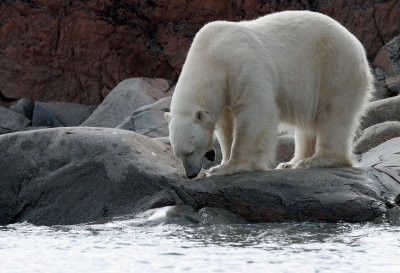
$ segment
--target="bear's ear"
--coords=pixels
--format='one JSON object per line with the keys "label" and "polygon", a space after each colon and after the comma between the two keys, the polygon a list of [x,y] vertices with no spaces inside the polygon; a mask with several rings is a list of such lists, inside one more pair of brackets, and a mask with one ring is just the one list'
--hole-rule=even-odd
{"label": "bear's ear", "polygon": [[166,112],[165,111],[164,116],[168,123],[170,123],[171,117],[171,113],[170,112]]}
{"label": "bear's ear", "polygon": [[212,122],[211,117],[208,112],[207,112],[203,110],[198,110],[194,112],[194,119],[195,121],[200,123],[205,126],[210,125]]}

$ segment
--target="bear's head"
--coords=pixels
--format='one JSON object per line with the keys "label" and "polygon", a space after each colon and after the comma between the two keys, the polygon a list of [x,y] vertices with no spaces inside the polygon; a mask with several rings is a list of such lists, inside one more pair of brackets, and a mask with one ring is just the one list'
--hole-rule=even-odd
{"label": "bear's head", "polygon": [[197,110],[191,115],[178,115],[180,114],[173,115],[170,113],[165,113],[165,117],[169,124],[170,141],[174,154],[181,159],[186,172],[186,176],[191,179],[198,175],[202,168],[202,160],[204,156],[209,160],[214,161],[215,156],[215,152],[213,148],[213,139],[214,125],[209,114],[203,110]]}

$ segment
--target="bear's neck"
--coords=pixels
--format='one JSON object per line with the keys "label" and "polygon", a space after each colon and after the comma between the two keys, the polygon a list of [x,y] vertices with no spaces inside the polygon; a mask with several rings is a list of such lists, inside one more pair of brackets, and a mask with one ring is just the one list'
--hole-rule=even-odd
{"label": "bear's neck", "polygon": [[208,112],[212,119],[214,124],[215,124],[219,116],[223,109],[225,100],[223,88],[224,90],[225,88],[219,84],[203,81],[194,83],[193,78],[190,82],[190,86],[186,86],[184,78],[185,77],[181,77],[177,84],[171,104],[171,111],[173,114],[184,115],[193,115],[195,111],[199,110],[203,110]]}

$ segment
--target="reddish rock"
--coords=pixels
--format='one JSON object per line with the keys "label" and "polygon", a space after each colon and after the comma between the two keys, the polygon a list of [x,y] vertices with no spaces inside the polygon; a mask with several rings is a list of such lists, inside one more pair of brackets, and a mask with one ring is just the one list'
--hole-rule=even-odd
{"label": "reddish rock", "polygon": [[399,34],[400,22],[398,18],[400,4],[398,0],[379,1],[375,0],[360,1],[352,0],[344,0],[330,1],[326,0],[262,1],[251,0],[219,1],[204,0],[144,1],[134,0],[118,1],[102,0],[96,1],[38,0],[24,1],[0,1],[0,104],[24,97],[34,100],[49,101],[63,101],[87,104],[99,104],[116,84],[127,78],[138,77],[157,77],[175,81],[178,77],[188,49],[195,34],[205,23],[217,20],[228,20],[235,21],[254,18],[276,11],[291,9],[308,9],[322,12],[333,17],[350,29],[363,43],[368,51],[369,56],[372,60],[380,48],[392,38]]}

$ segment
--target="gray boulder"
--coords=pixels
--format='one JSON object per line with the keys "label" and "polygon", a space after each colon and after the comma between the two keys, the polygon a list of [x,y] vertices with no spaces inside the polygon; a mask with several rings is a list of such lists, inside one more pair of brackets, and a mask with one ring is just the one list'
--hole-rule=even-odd
{"label": "gray boulder", "polygon": [[23,99],[20,99],[13,105],[9,107],[9,109],[22,115],[26,117],[31,120],[32,118],[33,111],[34,107],[34,103],[30,100],[25,98],[21,98]]}
{"label": "gray boulder", "polygon": [[374,60],[374,65],[379,66],[385,70],[385,72],[389,74],[389,75],[393,75],[400,74],[400,34],[399,34],[382,47],[379,51],[377,55]]}
{"label": "gray boulder", "polygon": [[55,102],[36,102],[35,105],[39,105],[43,109],[52,114],[56,117],[63,126],[78,126],[88,118],[97,107],[96,105],[84,105],[75,103]]}
{"label": "gray boulder", "polygon": [[81,126],[106,127],[113,128],[121,124],[126,118],[131,116],[139,107],[150,104],[159,99],[170,96],[171,86],[168,81],[160,79],[138,78],[134,78],[125,80],[118,84],[106,97],[103,101],[87,120],[82,123]]}
{"label": "gray boulder", "polygon": [[398,173],[393,177],[397,178],[400,174],[400,137],[396,137],[398,138],[393,138],[371,149],[367,152],[362,155],[360,162],[361,166],[367,167],[371,167],[383,169],[390,170]]}
{"label": "gray boulder", "polygon": [[149,105],[146,105],[139,108],[129,117],[127,118],[119,125],[115,128],[129,130],[145,135],[149,137],[164,137],[169,135],[168,124],[164,116],[164,112],[169,112],[170,109],[171,97],[166,97],[155,102]]}
{"label": "gray boulder", "polygon": [[400,74],[398,74],[398,75],[386,78],[385,81],[386,85],[390,95],[392,96],[396,96],[400,94]]}
{"label": "gray boulder", "polygon": [[366,112],[364,116],[361,121],[359,128],[360,131],[364,129],[373,125],[387,121],[400,121],[400,96],[395,96],[397,97],[392,97],[368,103],[367,106]]}
{"label": "gray boulder", "polygon": [[22,115],[4,107],[0,106],[0,134],[5,133],[20,131],[27,127],[31,122],[29,119]]}
{"label": "gray boulder", "polygon": [[400,121],[388,121],[382,123],[376,124],[363,130],[360,137],[353,144],[354,148],[353,150],[355,154],[361,154],[386,141],[392,138],[400,137]]}
{"label": "gray boulder", "polygon": [[[169,218],[175,218],[176,222],[187,220],[191,223],[204,223],[207,214],[212,214],[222,222],[237,222],[239,218],[251,222],[286,221],[320,221],[335,222],[339,221],[358,222],[374,220],[396,207],[395,201],[400,192],[400,138],[394,138],[365,153],[362,158],[363,168],[273,170],[262,172],[255,172],[222,177],[215,177],[186,180],[180,163],[172,154],[170,147],[156,140],[125,130],[98,128],[70,127],[13,133],[0,136],[0,225],[24,221],[42,225],[65,224],[74,224],[95,221],[107,221],[115,217],[135,217],[151,209],[169,206],[178,206],[169,213]],[[207,208],[213,208],[202,217]]]}
{"label": "gray boulder", "polygon": [[171,181],[179,182],[184,173],[169,151],[169,146],[132,132],[116,129],[73,127],[14,133],[0,136],[0,215],[0,224],[5,224],[22,221],[28,221],[35,224],[51,225],[56,224],[73,224],[108,219],[113,216],[136,213],[155,207],[161,207],[169,205],[183,204],[171,185]]}
{"label": "gray boulder", "polygon": [[63,126],[63,125],[57,117],[52,113],[47,110],[41,106],[39,102],[36,102],[34,107],[32,119],[32,127],[58,127]]}
{"label": "gray boulder", "polygon": [[400,225],[400,206],[396,206],[389,210],[387,214],[387,218],[389,222],[390,223],[396,225]]}

